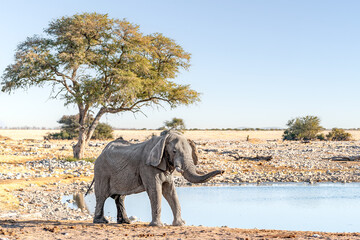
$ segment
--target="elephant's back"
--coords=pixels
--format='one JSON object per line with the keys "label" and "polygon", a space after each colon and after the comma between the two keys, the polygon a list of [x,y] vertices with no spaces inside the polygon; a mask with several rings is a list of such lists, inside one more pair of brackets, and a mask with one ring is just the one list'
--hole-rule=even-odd
{"label": "elephant's back", "polygon": [[142,148],[141,144],[133,144],[135,145],[124,144],[120,142],[113,141],[108,144],[100,155],[95,162],[94,168],[103,168],[101,167],[110,168],[116,172],[120,171],[128,166],[133,166],[138,165],[141,160]]}

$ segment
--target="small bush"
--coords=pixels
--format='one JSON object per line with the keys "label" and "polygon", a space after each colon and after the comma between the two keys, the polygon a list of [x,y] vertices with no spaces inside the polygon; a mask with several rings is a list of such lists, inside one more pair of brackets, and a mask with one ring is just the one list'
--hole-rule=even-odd
{"label": "small bush", "polygon": [[60,130],[62,131],[59,133],[50,133],[44,137],[46,141],[47,140],[69,140],[75,138],[76,136],[70,134],[64,130]]}
{"label": "small bush", "polygon": [[288,128],[284,131],[283,138],[285,140],[311,140],[315,139],[318,133],[323,129],[320,125],[320,119],[316,116],[307,116],[303,117],[289,120],[287,124]]}
{"label": "small bush", "polygon": [[323,141],[325,140],[325,136],[322,132],[320,135],[319,133],[316,137],[318,140]]}
{"label": "small bush", "polygon": [[[79,134],[79,130],[80,124],[78,123],[79,119],[79,115],[72,115],[68,116],[64,115],[58,122],[58,123],[62,124],[60,133],[51,133],[45,136],[44,139],[49,140],[53,139],[60,140],[69,140],[78,138]],[[110,125],[103,123],[99,123],[96,127],[92,137],[90,138],[93,139],[100,139],[98,140],[112,139],[113,137],[112,133],[113,131],[112,127]],[[87,124],[89,125],[92,120],[93,122],[93,117],[90,115],[88,118]]]}
{"label": "small bush", "polygon": [[175,129],[181,131],[185,129],[185,127],[184,120],[180,118],[174,118],[170,121],[166,121],[164,122],[165,126],[163,126],[167,129]]}
{"label": "small bush", "polygon": [[333,128],[331,132],[329,132],[326,136],[327,139],[331,141],[347,141],[351,140],[352,136],[350,133],[345,132],[345,129]]}
{"label": "small bush", "polygon": [[113,130],[111,126],[107,124],[103,123],[99,123],[95,129],[95,130],[93,134],[92,139],[100,139],[98,140],[112,139],[113,137],[113,133],[112,135]]}

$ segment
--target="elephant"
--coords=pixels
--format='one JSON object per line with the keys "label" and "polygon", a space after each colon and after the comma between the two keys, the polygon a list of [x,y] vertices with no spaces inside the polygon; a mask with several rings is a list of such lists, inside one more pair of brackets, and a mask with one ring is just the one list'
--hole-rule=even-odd
{"label": "elephant", "polygon": [[149,225],[152,226],[161,226],[163,225],[160,219],[161,209],[161,203],[162,195],[166,199],[171,208],[174,219],[172,224],[176,226],[181,226],[186,223],[181,217],[181,209],[172,175],[175,170],[179,172],[191,183],[202,183],[207,181],[215,176],[224,172],[220,170],[213,171],[204,175],[199,175],[196,171],[197,156],[195,144],[188,141],[182,133],[172,130],[159,136],[154,136],[149,140],[136,144],[127,144],[117,141],[110,142],[104,149],[95,162],[94,169],[94,175],[96,203],[95,211],[93,223],[109,223],[104,217],[104,202],[108,197],[112,197],[115,201],[117,209],[117,223],[131,223],[125,211],[124,200],[126,195],[134,194],[146,191],[150,200],[152,215],[152,220]]}

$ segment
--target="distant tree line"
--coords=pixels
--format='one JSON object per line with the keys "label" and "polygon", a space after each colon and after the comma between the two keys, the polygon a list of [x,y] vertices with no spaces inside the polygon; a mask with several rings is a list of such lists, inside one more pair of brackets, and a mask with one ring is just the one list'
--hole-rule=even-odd
{"label": "distant tree line", "polygon": [[14,127],[0,126],[0,130],[1,129],[7,130],[5,129],[12,130],[47,130],[51,129],[56,130],[60,128],[58,127],[51,128],[47,127],[39,127],[31,126],[33,127],[28,126]]}
{"label": "distant tree line", "polygon": [[[175,129],[181,131],[187,130],[188,131],[275,131],[284,130],[283,140],[309,140],[348,141],[352,139],[352,135],[341,128],[333,128],[328,134],[320,133],[325,130],[320,124],[320,118],[316,116],[307,116],[303,117],[300,117],[289,120],[287,124],[288,129],[274,128],[212,128],[204,129],[192,128],[186,129],[184,119],[174,117],[169,121],[165,121],[163,126],[156,130],[164,130]],[[78,122],[79,115],[73,115],[67,116],[65,115],[57,122],[61,124],[60,131],[59,133],[49,133],[44,139],[76,139],[79,135],[80,126]],[[110,125],[103,123],[99,123],[94,132],[92,139],[109,139],[113,138],[113,129]],[[15,127],[11,128],[0,126],[0,129],[23,129],[27,130],[32,129],[36,130],[39,129],[50,129],[43,127]],[[155,130],[144,128],[140,129],[132,128],[119,128],[115,130]],[[93,116],[90,114],[87,119],[89,125],[93,120]],[[359,128],[353,128],[347,130],[360,130]],[[60,128],[52,128],[56,130]]]}

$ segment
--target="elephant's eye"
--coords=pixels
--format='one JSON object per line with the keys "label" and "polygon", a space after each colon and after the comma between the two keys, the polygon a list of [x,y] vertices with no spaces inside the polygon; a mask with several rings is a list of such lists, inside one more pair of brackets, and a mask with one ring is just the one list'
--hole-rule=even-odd
{"label": "elephant's eye", "polygon": [[173,149],[173,153],[176,153],[178,151],[174,150]]}

